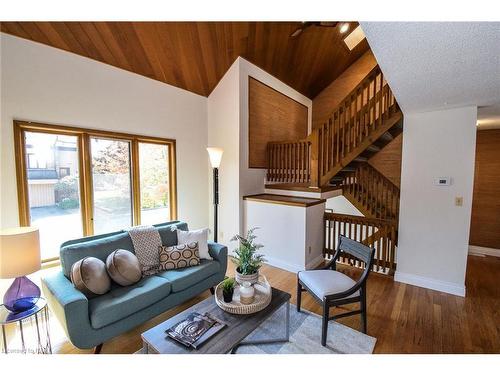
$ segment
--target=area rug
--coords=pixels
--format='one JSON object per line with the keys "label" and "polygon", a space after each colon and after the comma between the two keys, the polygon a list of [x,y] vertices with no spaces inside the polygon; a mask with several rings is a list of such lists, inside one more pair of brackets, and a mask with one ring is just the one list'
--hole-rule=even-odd
{"label": "area rug", "polygon": [[[243,345],[238,348],[237,354],[369,354],[373,353],[376,341],[376,338],[364,334],[339,323],[332,321],[329,322],[327,341],[326,347],[321,346],[321,317],[315,314],[305,310],[297,313],[295,305],[290,304],[290,341],[287,343],[271,344],[249,345]],[[284,305],[254,332],[248,336],[248,340],[253,340],[284,337],[284,329],[286,309]]]}
{"label": "area rug", "polygon": [[[290,304],[290,340],[286,343],[250,345],[242,345],[238,347],[236,354],[372,354],[375,346],[376,338],[364,334],[334,321],[329,322],[326,348],[321,345],[321,316],[305,310],[297,313],[295,305]],[[257,340],[283,337],[285,333],[285,323],[286,305],[278,310],[247,338],[251,340]],[[136,354],[143,354],[142,348]]]}

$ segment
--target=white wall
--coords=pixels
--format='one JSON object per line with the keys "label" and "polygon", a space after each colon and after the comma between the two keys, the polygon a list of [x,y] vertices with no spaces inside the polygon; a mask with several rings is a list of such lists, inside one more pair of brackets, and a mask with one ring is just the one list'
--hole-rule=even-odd
{"label": "white wall", "polygon": [[[292,88],[255,65],[242,58],[238,58],[240,70],[239,78],[240,82],[240,183],[240,196],[262,193],[264,192],[266,169],[249,168],[249,155],[248,138],[249,130],[248,125],[249,121],[249,110],[248,106],[249,100],[249,77],[252,77],[281,93],[304,105],[308,108],[308,132],[310,132],[312,120],[312,101]],[[242,216],[240,222],[240,231],[244,230],[243,225]],[[243,200],[240,198],[240,207],[243,207]]]}
{"label": "white wall", "polygon": [[349,200],[342,195],[339,195],[334,197],[327,199],[326,204],[326,209],[331,209],[334,213],[351,215],[360,216],[364,216]]}
{"label": "white wall", "polygon": [[245,200],[244,205],[245,218],[244,223],[245,228],[259,227],[255,233],[257,237],[256,243],[262,243],[264,247],[259,252],[265,255],[268,264],[293,272],[313,268],[324,260],[322,253],[323,241],[323,216],[325,207],[325,203],[307,207],[302,207]]}
{"label": "white wall", "polygon": [[[405,115],[402,160],[398,261],[395,280],[459,295],[465,295],[465,274],[468,248],[474,169],[477,107],[465,107],[454,109]],[[435,186],[434,179],[438,177],[452,177],[451,186]],[[463,207],[455,206],[456,196],[463,197]]]}
{"label": "white wall", "polygon": [[208,175],[206,146],[207,142],[207,99],[199,95],[70,53],[2,33],[1,37],[1,166],[0,171],[1,203],[1,227],[18,226],[18,215],[13,138],[13,119],[18,119],[123,132],[176,139],[177,149],[178,218],[186,221],[194,228],[208,225]]}
{"label": "white wall", "polygon": [[[219,171],[219,219],[218,242],[229,245],[229,240],[234,234],[239,233],[240,203],[239,181],[240,177],[239,164],[239,155],[240,151],[239,140],[239,64],[237,59],[212,92],[208,98],[208,145],[215,147],[220,147],[224,150]],[[209,187],[210,211],[210,228],[213,228],[213,186],[211,181]]]}
{"label": "white wall", "polygon": [[[224,151],[220,173],[219,242],[229,245],[229,240],[235,233],[245,233],[244,222],[243,195],[263,193],[266,169],[248,169],[248,86],[249,76],[254,78],[308,107],[308,128],[311,128],[312,101],[276,78],[241,57],[236,60],[217,86],[208,97],[208,142],[211,146],[222,147]],[[210,217],[212,217],[212,207],[210,207]]]}

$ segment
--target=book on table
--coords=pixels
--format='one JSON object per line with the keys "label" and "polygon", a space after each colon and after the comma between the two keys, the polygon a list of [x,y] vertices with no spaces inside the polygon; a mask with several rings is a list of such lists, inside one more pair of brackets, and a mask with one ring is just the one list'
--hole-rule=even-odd
{"label": "book on table", "polygon": [[198,348],[226,326],[225,323],[207,313],[201,314],[195,312],[190,314],[183,320],[166,330],[165,332],[169,338],[173,339],[187,347]]}

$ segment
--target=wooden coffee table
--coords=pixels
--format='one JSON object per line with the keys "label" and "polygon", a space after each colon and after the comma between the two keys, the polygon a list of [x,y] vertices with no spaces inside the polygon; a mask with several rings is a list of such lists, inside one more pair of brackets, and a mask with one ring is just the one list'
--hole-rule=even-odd
{"label": "wooden coffee table", "polygon": [[[272,288],[272,299],[270,304],[264,309],[257,313],[246,315],[237,315],[228,313],[219,308],[215,302],[214,297],[211,296],[206,299],[145,332],[141,335],[143,342],[143,352],[147,353],[162,354],[214,354],[235,353],[237,349],[240,345],[275,343],[289,341],[290,294],[274,288]],[[178,343],[174,340],[166,337],[165,330],[184,319],[192,312],[196,312],[202,314],[207,312],[226,323],[226,327],[211,338],[198,349],[188,348]],[[284,327],[284,337],[250,341],[244,339],[250,334],[262,323],[284,304],[286,304],[286,317]]]}

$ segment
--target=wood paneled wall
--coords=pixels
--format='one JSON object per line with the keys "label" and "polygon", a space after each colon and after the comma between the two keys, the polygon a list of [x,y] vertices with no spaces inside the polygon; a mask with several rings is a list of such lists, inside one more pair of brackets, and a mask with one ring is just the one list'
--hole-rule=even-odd
{"label": "wood paneled wall", "polygon": [[267,143],[279,141],[292,141],[301,139],[307,137],[308,127],[308,108],[300,103],[253,78],[249,77],[249,168],[267,168],[266,157]]}
{"label": "wood paneled wall", "polygon": [[398,187],[400,187],[401,173],[402,147],[402,143],[403,133],[401,133],[382,149],[369,159],[368,163],[387,178]]}
{"label": "wood paneled wall", "polygon": [[370,50],[366,52],[339,76],[324,89],[313,99],[312,116],[312,123],[313,129],[325,122],[340,103],[362,80],[377,64],[373,54]]}
{"label": "wood paneled wall", "polygon": [[477,132],[474,187],[473,197],[470,238],[471,245],[500,249],[500,129],[492,129],[490,130],[481,130]]}

